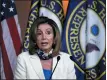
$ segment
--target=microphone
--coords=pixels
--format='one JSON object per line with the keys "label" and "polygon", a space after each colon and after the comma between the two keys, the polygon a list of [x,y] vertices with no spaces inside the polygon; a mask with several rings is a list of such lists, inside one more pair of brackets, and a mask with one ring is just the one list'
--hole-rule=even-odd
{"label": "microphone", "polygon": [[[94,80],[91,75],[86,72],[85,69],[84,70],[81,66],[80,67],[78,63],[76,63],[80,69],[81,68],[91,79],[92,80]],[[74,58],[72,57],[74,56],[70,56],[70,59],[75,62],[76,62]]]}
{"label": "microphone", "polygon": [[50,77],[49,80],[51,80],[53,74],[57,66],[60,59],[60,56],[58,56],[57,59],[57,63],[56,64]]}

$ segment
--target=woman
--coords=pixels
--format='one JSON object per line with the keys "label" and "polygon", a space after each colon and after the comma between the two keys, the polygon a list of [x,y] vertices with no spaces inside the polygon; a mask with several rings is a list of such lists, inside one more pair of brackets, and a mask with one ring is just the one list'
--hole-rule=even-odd
{"label": "woman", "polygon": [[32,26],[30,30],[30,38],[29,36],[30,41],[29,48],[29,52],[24,52],[19,55],[17,60],[17,64],[14,77],[16,79],[76,79],[75,71],[74,67],[74,63],[70,60],[69,55],[63,52],[58,51],[60,50],[61,39],[60,41],[60,33],[58,27],[54,21],[46,17],[38,17],[40,18],[36,19]]}

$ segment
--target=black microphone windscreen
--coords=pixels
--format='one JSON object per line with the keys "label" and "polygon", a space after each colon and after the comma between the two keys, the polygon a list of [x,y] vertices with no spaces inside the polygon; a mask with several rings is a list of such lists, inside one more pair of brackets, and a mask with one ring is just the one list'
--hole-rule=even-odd
{"label": "black microphone windscreen", "polygon": [[57,59],[58,62],[60,60],[60,56],[58,56]]}
{"label": "black microphone windscreen", "polygon": [[76,60],[72,57],[74,56],[70,56],[70,58],[73,62],[74,61]]}

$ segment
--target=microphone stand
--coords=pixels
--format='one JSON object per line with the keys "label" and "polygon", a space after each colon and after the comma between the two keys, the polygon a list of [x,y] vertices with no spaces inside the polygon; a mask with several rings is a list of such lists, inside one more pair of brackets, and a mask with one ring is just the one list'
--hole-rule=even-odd
{"label": "microphone stand", "polygon": [[60,56],[57,57],[57,62],[53,71],[49,79],[50,80],[51,80],[53,74],[55,70],[60,59]]}

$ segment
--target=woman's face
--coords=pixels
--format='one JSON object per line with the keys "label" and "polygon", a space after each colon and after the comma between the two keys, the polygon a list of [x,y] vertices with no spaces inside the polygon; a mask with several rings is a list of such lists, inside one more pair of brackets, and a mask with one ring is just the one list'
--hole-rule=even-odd
{"label": "woman's face", "polygon": [[52,47],[54,40],[54,35],[52,27],[48,24],[40,24],[37,29],[36,36],[36,42],[39,48],[45,52],[48,53],[52,48]]}

